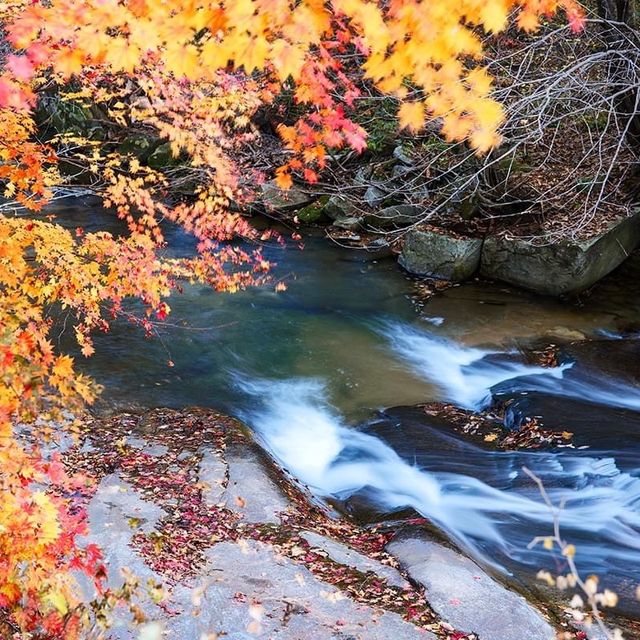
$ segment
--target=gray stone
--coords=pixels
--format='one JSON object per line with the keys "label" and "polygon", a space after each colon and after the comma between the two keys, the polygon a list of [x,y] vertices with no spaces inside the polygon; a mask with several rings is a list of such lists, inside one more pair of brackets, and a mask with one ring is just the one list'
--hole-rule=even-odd
{"label": "gray stone", "polygon": [[198,469],[198,476],[199,482],[204,484],[203,496],[206,504],[209,506],[218,505],[223,499],[225,491],[227,472],[227,465],[215,452],[210,449],[202,449],[202,457]]}
{"label": "gray stone", "polygon": [[369,186],[366,190],[363,197],[364,201],[369,207],[374,208],[380,206],[384,201],[387,197],[387,194],[379,188],[375,186]]}
{"label": "gray stone", "polygon": [[102,479],[87,508],[89,531],[86,541],[98,544],[103,552],[105,564],[108,568],[108,583],[110,587],[119,587],[123,582],[119,571],[126,566],[145,579],[156,576],[130,546],[134,534],[140,532],[148,533],[154,530],[157,523],[165,514],[164,510],[153,503],[142,499],[139,493],[117,474],[111,474]]}
{"label": "gray stone", "polygon": [[429,603],[439,616],[462,632],[477,634],[481,640],[554,640],[556,636],[555,630],[541,614],[521,596],[507,589],[495,581],[471,560],[450,549],[429,540],[416,538],[397,539],[388,544],[387,550],[397,557],[412,578],[424,586]]}
{"label": "gray stone", "polygon": [[399,145],[394,148],[393,153],[393,157],[398,160],[402,163],[408,166],[414,166],[415,162],[408,150],[401,145]]}
{"label": "gray stone", "polygon": [[373,178],[374,172],[374,167],[370,165],[365,164],[357,169],[354,178],[354,183],[363,186],[371,184]]}
{"label": "gray stone", "polygon": [[617,223],[600,235],[586,241],[566,241],[556,244],[534,245],[522,239],[492,236],[485,239],[481,262],[481,273],[485,277],[504,281],[539,293],[558,296],[577,293],[591,286],[621,264],[640,243],[640,212]]}
{"label": "gray stone", "polygon": [[391,175],[392,179],[399,179],[403,178],[408,175],[413,173],[414,171],[412,167],[402,164],[398,164],[393,167]]}
{"label": "gray stone", "polygon": [[263,204],[269,210],[280,212],[292,211],[306,206],[310,204],[314,201],[313,195],[295,186],[286,191],[281,189],[273,181],[264,183],[261,186]]}
{"label": "gray stone", "polygon": [[418,205],[404,204],[399,205],[393,205],[379,210],[372,214],[365,215],[365,222],[370,226],[383,229],[395,227],[400,227],[414,224],[427,216],[427,210],[423,207]]}
{"label": "gray stone", "polygon": [[363,218],[353,217],[339,217],[334,220],[333,226],[344,229],[349,230],[354,230],[360,227],[363,222]]}
{"label": "gray stone", "polygon": [[334,195],[329,198],[323,209],[323,213],[330,218],[334,220],[342,218],[358,218],[362,217],[363,212],[349,199],[344,196]]}
{"label": "gray stone", "polygon": [[[162,585],[164,581],[161,576],[151,569],[144,560],[132,547],[133,536],[139,532],[149,533],[153,531],[159,519],[165,515],[165,511],[153,503],[142,499],[137,491],[117,474],[111,474],[102,479],[87,508],[89,533],[80,543],[97,543],[103,554],[104,563],[108,570],[107,585],[111,588],[119,588],[125,582],[121,571],[126,570],[138,578],[141,587],[135,598],[135,602],[150,620],[161,620],[165,615],[163,610],[151,600],[146,589],[148,584]],[[137,637],[132,615],[124,605],[116,608],[113,614],[109,631],[109,640],[130,640]],[[89,601],[95,597],[94,587],[84,574],[76,575],[84,600]]]}
{"label": "gray stone", "polygon": [[406,622],[399,615],[355,603],[334,587],[320,581],[305,567],[275,553],[268,545],[253,541],[219,543],[206,552],[208,564],[208,576],[198,581],[200,588],[198,611],[189,602],[190,595],[186,587],[179,587],[174,594],[176,601],[186,604],[181,614],[168,621],[168,638],[175,640],[197,639],[206,633],[216,633],[228,640],[252,640],[256,638],[275,640],[387,640],[394,638],[405,640],[435,640],[435,636]]}
{"label": "gray stone", "polygon": [[381,563],[366,556],[346,545],[311,531],[305,531],[300,534],[309,544],[322,550],[333,560],[340,564],[354,568],[362,573],[371,572],[386,580],[388,584],[402,588],[410,586],[408,582],[404,579],[397,569]]}
{"label": "gray stone", "polygon": [[445,279],[455,282],[460,282],[472,276],[478,270],[482,249],[482,240],[477,238],[463,238],[455,237],[439,231],[412,229],[406,233],[404,246],[398,262],[411,273]]}
{"label": "gray stone", "polygon": [[150,444],[146,439],[131,435],[126,438],[126,445],[136,448],[149,455],[154,456],[163,456],[167,454],[169,450],[165,445],[157,444]]}
{"label": "gray stone", "polygon": [[289,505],[288,499],[270,476],[266,469],[264,464],[250,447],[239,445],[228,447],[226,454],[228,469],[228,483],[222,499],[228,508],[240,514],[246,522],[259,523],[280,523],[279,513],[286,510]]}

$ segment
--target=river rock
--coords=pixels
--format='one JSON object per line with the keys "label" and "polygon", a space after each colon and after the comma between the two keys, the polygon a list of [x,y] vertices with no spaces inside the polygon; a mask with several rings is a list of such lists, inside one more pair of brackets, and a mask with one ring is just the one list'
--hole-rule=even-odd
{"label": "river rock", "polygon": [[[345,596],[336,588],[320,581],[305,567],[277,554],[266,544],[254,541],[240,541],[240,543],[226,542],[218,544],[206,552],[211,579],[202,581],[202,596],[197,615],[190,615],[193,606],[169,622],[169,638],[173,640],[196,639],[207,633],[236,640],[248,640],[252,638],[266,638],[282,640],[343,640],[360,639],[365,640],[413,639],[436,640],[435,636],[404,621],[399,615],[356,603]],[[176,594],[178,601],[188,602],[186,595]]]}
{"label": "river rock", "polygon": [[228,484],[223,496],[223,500],[228,508],[240,514],[245,521],[255,523],[280,523],[279,514],[287,509],[289,502],[285,495],[266,470],[268,466],[258,459],[258,455],[253,448],[243,445],[236,445],[228,448],[226,454],[226,459],[228,467]]}
{"label": "river rock", "polygon": [[261,184],[262,198],[262,202],[267,210],[278,212],[283,212],[292,211],[307,206],[315,200],[313,195],[295,186],[286,191],[279,188],[275,182],[272,181]]}
{"label": "river rock", "polygon": [[393,151],[393,157],[405,165],[411,167],[415,164],[415,160],[411,154],[411,150],[407,148],[402,145],[397,145]]}
{"label": "river rock", "polygon": [[347,197],[339,195],[333,195],[327,201],[323,209],[323,213],[333,220],[336,220],[340,218],[353,217],[357,218],[362,217],[362,211]]}
{"label": "river rock", "polygon": [[411,273],[449,280],[455,282],[460,282],[472,276],[478,270],[482,248],[482,240],[477,238],[467,238],[450,235],[443,231],[412,229],[405,236],[405,243],[399,259],[401,266]]}
{"label": "river rock", "polygon": [[322,196],[322,197],[308,205],[298,210],[296,214],[301,223],[308,224],[313,224],[327,218],[324,210],[329,200],[329,196]]}
{"label": "river rock", "polygon": [[363,197],[364,201],[369,207],[374,208],[380,206],[384,201],[388,197],[386,193],[378,187],[371,185],[366,190]]}
{"label": "river rock", "polygon": [[227,470],[227,465],[219,456],[216,452],[208,448],[203,450],[201,460],[198,469],[198,481],[204,485],[203,492],[205,503],[211,506],[218,504],[224,499]]}
{"label": "river rock", "polygon": [[316,547],[324,551],[331,559],[340,564],[354,568],[362,573],[366,573],[370,572],[381,578],[384,578],[388,584],[402,588],[408,587],[409,583],[404,579],[397,569],[379,562],[371,559],[346,545],[311,531],[305,531],[300,534],[312,547]]}
{"label": "river rock", "polygon": [[580,241],[565,241],[557,244],[535,245],[523,239],[492,236],[486,238],[482,251],[481,274],[487,278],[501,280],[540,293],[554,296],[575,294],[588,288],[617,267],[640,245],[640,211],[612,225],[607,231],[588,240]]}
{"label": "river rock", "polygon": [[424,218],[427,214],[427,210],[424,207],[417,205],[406,204],[402,205],[393,205],[379,210],[371,214],[365,215],[365,221],[369,226],[382,229],[412,225]]}
{"label": "river rock", "polygon": [[543,616],[521,596],[500,585],[471,560],[442,545],[426,539],[411,537],[398,537],[387,546],[387,550],[397,557],[412,579],[424,585],[429,603],[436,613],[460,631],[477,634],[482,640],[554,640],[556,636],[555,630]]}

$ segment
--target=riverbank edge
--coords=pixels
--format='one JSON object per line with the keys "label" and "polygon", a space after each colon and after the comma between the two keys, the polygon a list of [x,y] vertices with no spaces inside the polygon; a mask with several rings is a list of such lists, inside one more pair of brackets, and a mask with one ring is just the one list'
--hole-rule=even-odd
{"label": "riverbank edge", "polygon": [[[404,629],[403,636],[451,639],[518,640],[524,637],[553,640],[560,629],[567,633],[569,626],[558,603],[544,603],[530,592],[525,594],[535,605],[499,582],[446,541],[437,538],[430,524],[413,519],[382,525],[360,526],[316,497],[285,470],[259,443],[247,425],[211,410],[191,407],[182,410],[154,409],[137,414],[127,413],[89,421],[81,442],[65,454],[66,465],[73,471],[91,471],[96,489],[87,497],[90,515],[103,525],[99,495],[105,484],[123,482],[160,513],[146,529],[121,531],[140,559],[139,570],[169,584],[169,593],[185,596],[180,585],[194,582],[210,569],[210,555],[216,548],[258,545],[256,553],[269,549],[335,592],[338,603],[345,599],[378,614],[375,631],[365,625],[362,638],[376,638],[380,628],[397,635],[397,625]],[[277,563],[272,566],[275,587],[287,587],[287,570]],[[115,549],[107,549],[112,571],[117,571],[123,542],[120,538]],[[236,581],[233,567],[215,568],[217,579]],[[258,590],[246,596],[249,601],[262,601],[265,595]],[[323,622],[316,637],[332,637]],[[305,604],[309,617],[316,621],[313,602]],[[123,523],[139,520],[135,514],[121,519]],[[288,637],[282,624],[273,628]],[[98,534],[94,542],[110,544]],[[185,606],[169,599],[168,607]],[[270,617],[276,620],[281,612],[271,611]],[[237,619],[227,610],[223,618]],[[281,602],[291,602],[290,592]],[[222,607],[236,607],[235,600]],[[249,576],[248,580],[261,580],[260,576]],[[169,630],[177,624],[167,620]],[[309,594],[299,593],[303,602]]]}

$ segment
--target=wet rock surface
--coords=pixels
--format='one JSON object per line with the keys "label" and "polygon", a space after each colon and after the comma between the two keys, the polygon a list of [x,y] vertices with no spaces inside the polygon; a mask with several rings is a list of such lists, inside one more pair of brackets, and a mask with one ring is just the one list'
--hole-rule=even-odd
{"label": "wet rock surface", "polygon": [[411,577],[424,586],[427,591],[430,604],[441,617],[463,632],[473,632],[482,640],[555,640],[556,632],[546,619],[522,597],[500,585],[471,560],[444,546],[426,539],[406,537],[393,540],[387,549],[398,558]]}
{"label": "wet rock surface", "polygon": [[340,564],[352,567],[363,573],[371,572],[373,574],[383,578],[391,585],[403,588],[410,586],[407,580],[402,576],[398,570],[392,567],[383,565],[379,562],[372,560],[364,555],[346,545],[321,535],[314,532],[307,531],[301,533],[301,537],[314,547],[318,547],[328,554],[331,559]]}

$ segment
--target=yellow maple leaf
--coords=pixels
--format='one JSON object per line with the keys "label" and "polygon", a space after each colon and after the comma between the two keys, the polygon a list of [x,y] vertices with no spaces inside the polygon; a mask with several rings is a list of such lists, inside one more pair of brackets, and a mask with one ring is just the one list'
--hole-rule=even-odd
{"label": "yellow maple leaf", "polygon": [[423,102],[403,102],[400,106],[398,113],[398,117],[401,128],[407,128],[411,131],[416,132],[423,128],[425,119],[425,108]]}

